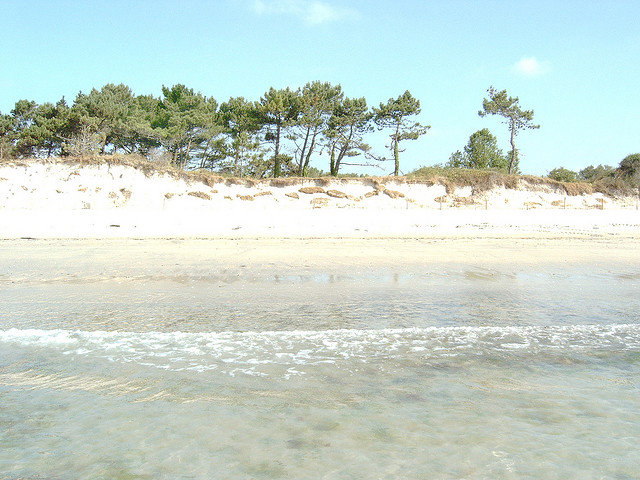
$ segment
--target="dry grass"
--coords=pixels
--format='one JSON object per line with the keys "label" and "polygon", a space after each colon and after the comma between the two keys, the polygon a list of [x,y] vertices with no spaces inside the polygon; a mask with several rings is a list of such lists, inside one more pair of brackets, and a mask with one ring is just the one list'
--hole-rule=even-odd
{"label": "dry grass", "polygon": [[448,169],[433,167],[429,167],[417,171],[405,177],[408,183],[413,183],[431,185],[444,185],[447,195],[453,195],[456,189],[462,187],[471,187],[473,194],[477,194],[485,192],[495,188],[503,187],[509,189],[517,189],[520,185],[520,177],[516,175],[510,175],[499,172],[486,170],[454,169]]}
{"label": "dry grass", "polygon": [[386,189],[382,192],[386,195],[393,199],[402,198],[405,196],[404,193],[397,191]]}
{"label": "dry grass", "polygon": [[469,197],[454,197],[453,200],[453,204],[455,207],[466,206],[477,205],[478,203],[473,198]]}
{"label": "dry grass", "polygon": [[347,198],[348,195],[346,193],[336,190],[327,190],[326,193],[328,196],[336,198]]}
{"label": "dry grass", "polygon": [[130,198],[132,194],[133,193],[129,190],[125,188],[120,189],[120,191],[127,202]]}
{"label": "dry grass", "polygon": [[199,198],[206,200],[211,200],[211,196],[208,194],[204,192],[200,191],[191,191],[187,193],[187,195]]}
{"label": "dry grass", "polygon": [[325,191],[323,188],[316,186],[311,186],[309,187],[303,187],[298,190],[300,193],[309,194],[314,194],[319,193],[324,195]]}
{"label": "dry grass", "polygon": [[327,198],[316,197],[311,200],[311,204],[313,208],[321,208],[329,205],[331,199]]}
{"label": "dry grass", "polygon": [[612,178],[606,178],[593,183],[585,182],[561,182],[549,178],[530,175],[516,175],[487,170],[455,169],[432,167],[425,167],[405,177],[407,182],[431,185],[440,184],[445,186],[448,194],[453,194],[458,187],[471,187],[473,194],[482,193],[495,188],[503,187],[509,189],[516,189],[521,187],[533,190],[556,192],[570,196],[576,196],[598,192],[611,197],[636,194],[635,188],[620,179]]}
{"label": "dry grass", "polygon": [[594,192],[598,192],[613,198],[623,195],[640,196],[640,187],[628,183],[619,178],[604,178],[593,182],[592,187]]}

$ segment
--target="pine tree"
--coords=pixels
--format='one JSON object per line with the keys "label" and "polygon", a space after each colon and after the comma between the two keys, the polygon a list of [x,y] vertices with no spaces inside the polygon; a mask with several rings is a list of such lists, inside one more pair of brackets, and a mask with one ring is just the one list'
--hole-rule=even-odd
{"label": "pine tree", "polygon": [[288,88],[276,90],[272,86],[269,91],[260,99],[258,111],[261,125],[265,131],[265,140],[272,143],[274,147],[273,152],[273,177],[280,177],[282,170],[281,141],[284,135],[283,131],[289,128],[297,119],[300,114],[301,105],[299,97],[300,93],[299,90],[294,91]]}
{"label": "pine tree", "polygon": [[416,140],[422,135],[426,134],[431,126],[424,126],[417,122],[410,121],[409,117],[420,114],[421,110],[419,101],[412,96],[409,91],[405,91],[405,93],[396,99],[389,99],[385,105],[381,103],[379,108],[374,108],[374,120],[380,129],[388,128],[393,131],[390,135],[391,141],[389,147],[392,151],[395,164],[394,175],[399,175],[400,164],[399,157],[401,150],[399,146],[401,141],[406,140]]}
{"label": "pine tree", "polygon": [[517,155],[517,150],[515,144],[515,138],[521,129],[537,129],[541,127],[532,123],[534,111],[530,110],[523,111],[520,107],[518,97],[507,97],[507,90],[497,91],[492,86],[488,89],[489,99],[483,99],[483,109],[478,112],[479,116],[483,117],[487,115],[499,115],[504,117],[504,121],[508,126],[510,134],[510,142],[511,146],[510,159],[508,169],[508,173],[512,173],[516,165]]}
{"label": "pine tree", "polygon": [[364,97],[354,99],[346,98],[336,106],[328,123],[328,127],[324,133],[325,141],[330,157],[330,172],[331,176],[337,176],[345,158],[354,157],[369,151],[371,147],[364,142],[364,134],[372,131],[371,121],[372,116],[367,106],[366,99]]}

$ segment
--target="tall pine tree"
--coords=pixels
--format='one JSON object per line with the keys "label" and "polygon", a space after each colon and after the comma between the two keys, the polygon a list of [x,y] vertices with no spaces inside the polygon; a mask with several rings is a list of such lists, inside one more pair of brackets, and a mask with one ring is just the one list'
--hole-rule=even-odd
{"label": "tall pine tree", "polygon": [[392,133],[389,136],[391,140],[389,147],[392,151],[395,165],[394,170],[394,175],[399,175],[400,166],[399,153],[405,150],[400,150],[400,143],[405,140],[416,140],[422,135],[426,134],[431,126],[424,126],[417,122],[413,122],[410,117],[420,114],[421,110],[419,101],[412,96],[408,90],[396,99],[389,99],[385,105],[381,103],[379,108],[373,108],[374,120],[380,129],[391,129]]}

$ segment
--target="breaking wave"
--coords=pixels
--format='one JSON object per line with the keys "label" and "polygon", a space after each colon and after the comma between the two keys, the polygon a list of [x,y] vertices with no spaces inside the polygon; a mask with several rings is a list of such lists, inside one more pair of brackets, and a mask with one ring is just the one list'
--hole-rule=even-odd
{"label": "breaking wave", "polygon": [[104,358],[114,362],[131,362],[169,370],[191,370],[202,371],[215,370],[232,374],[239,372],[258,375],[269,375],[269,369],[278,366],[287,370],[307,365],[338,364],[343,362],[372,363],[382,359],[406,358],[419,360],[442,359],[450,357],[524,355],[603,351],[640,351],[640,324],[618,324],[611,325],[527,326],[497,327],[442,327],[366,330],[289,331],[194,333],[172,332],[144,332],[19,329],[0,330],[0,342],[23,348],[49,349],[68,356],[92,356]]}

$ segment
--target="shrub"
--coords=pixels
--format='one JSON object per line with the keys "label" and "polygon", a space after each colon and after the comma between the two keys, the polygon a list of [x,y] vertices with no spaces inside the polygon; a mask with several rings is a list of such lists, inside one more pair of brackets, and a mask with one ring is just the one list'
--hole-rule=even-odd
{"label": "shrub", "polygon": [[596,166],[591,165],[581,170],[578,175],[580,179],[587,181],[592,182],[600,180],[604,178],[610,178],[614,176],[615,171],[613,167],[600,165]]}
{"label": "shrub", "polygon": [[559,167],[554,169],[549,172],[548,177],[554,180],[561,182],[574,182],[578,180],[578,175],[576,172],[567,169],[563,167]]}
{"label": "shrub", "polygon": [[618,168],[616,172],[621,177],[636,183],[640,182],[640,153],[639,153],[629,155],[623,159],[620,163]]}

